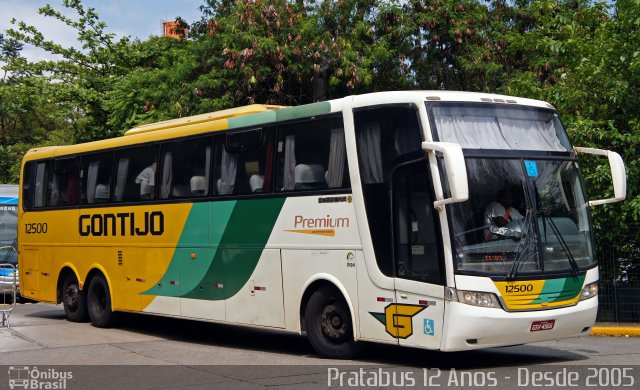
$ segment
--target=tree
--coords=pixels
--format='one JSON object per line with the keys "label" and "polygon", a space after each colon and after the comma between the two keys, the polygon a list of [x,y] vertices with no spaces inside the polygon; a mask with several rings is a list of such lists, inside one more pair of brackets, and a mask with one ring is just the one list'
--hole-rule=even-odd
{"label": "tree", "polygon": [[105,102],[114,79],[128,73],[135,68],[140,59],[128,37],[116,39],[114,34],[105,32],[106,25],[101,21],[93,8],[83,6],[80,0],[64,0],[64,6],[74,11],[77,17],[68,17],[48,5],[40,9],[39,13],[71,27],[76,33],[81,49],[66,47],[47,39],[37,28],[21,21],[11,21],[17,28],[7,30],[7,35],[21,44],[30,44],[60,58],[35,62],[19,61],[10,61],[6,69],[42,79],[47,85],[47,91],[58,104],[67,105],[68,111],[76,114],[69,119],[73,121],[69,142],[79,142],[115,136],[122,129],[114,129],[109,126]]}
{"label": "tree", "polygon": [[[594,220],[601,258],[605,258],[607,249],[622,250],[626,233],[640,222],[640,158],[636,146],[640,141],[640,108],[636,103],[640,98],[640,39],[636,33],[640,16],[640,2],[636,0],[617,1],[614,7],[607,3],[595,4],[584,1],[566,3],[547,1],[534,14],[534,28],[523,35],[512,35],[510,42],[526,53],[522,70],[505,83],[503,90],[509,94],[533,97],[552,102],[561,114],[574,144],[613,150],[621,153],[627,169],[627,198],[625,202],[593,208]],[[605,159],[580,159],[592,199],[612,196],[611,180]]]}
{"label": "tree", "polygon": [[497,24],[499,20],[490,19],[489,10],[485,4],[472,0],[457,1],[451,0],[437,0],[433,1],[411,1],[410,17],[415,23],[414,39],[415,45],[410,57],[420,89],[446,89],[476,91],[494,91],[503,81],[502,66],[493,59],[494,52],[499,51],[499,45],[494,42],[487,26]]}
{"label": "tree", "polygon": [[[20,162],[25,152],[34,145],[42,145],[66,142],[64,134],[68,124],[68,112],[61,110],[59,105],[51,97],[47,92],[48,84],[18,68],[11,72],[5,67],[0,78],[0,183],[18,183],[20,173]],[[20,55],[22,45],[15,39],[0,34],[0,63],[4,64],[13,63],[24,63],[25,61]]]}

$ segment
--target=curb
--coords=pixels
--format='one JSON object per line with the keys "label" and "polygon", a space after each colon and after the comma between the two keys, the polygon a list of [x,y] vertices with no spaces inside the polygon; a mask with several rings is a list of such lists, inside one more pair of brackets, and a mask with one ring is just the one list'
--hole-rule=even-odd
{"label": "curb", "polygon": [[593,326],[591,334],[593,336],[625,336],[640,337],[640,327],[613,327],[605,326],[607,327],[599,326]]}

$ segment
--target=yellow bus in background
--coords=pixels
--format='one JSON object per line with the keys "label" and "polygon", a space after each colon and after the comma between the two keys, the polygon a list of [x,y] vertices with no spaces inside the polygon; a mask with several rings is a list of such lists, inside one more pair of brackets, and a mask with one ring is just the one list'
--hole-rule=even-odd
{"label": "yellow bus in background", "polygon": [[[615,152],[572,147],[553,106],[541,101],[488,94],[435,91],[373,93],[296,107],[255,105],[136,127],[118,138],[68,146],[37,148],[26,153],[22,168],[19,211],[19,266],[22,294],[30,299],[63,304],[68,321],[90,321],[98,327],[112,326],[119,312],[146,313],[271,328],[306,334],[314,348],[323,356],[342,358],[354,356],[363,340],[447,351],[518,344],[588,334],[596,318],[598,269],[593,247],[589,206],[625,199],[626,182],[623,162]],[[608,155],[616,197],[589,203],[576,159],[576,153]],[[508,189],[510,202],[498,216],[487,214]]]}

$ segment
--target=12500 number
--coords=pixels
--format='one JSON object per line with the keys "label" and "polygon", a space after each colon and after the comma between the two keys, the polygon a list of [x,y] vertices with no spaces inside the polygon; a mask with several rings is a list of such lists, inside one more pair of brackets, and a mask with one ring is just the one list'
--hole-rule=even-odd
{"label": "12500 number", "polygon": [[25,233],[28,234],[46,234],[48,230],[48,226],[47,223],[29,223],[25,224]]}
{"label": "12500 number", "polygon": [[505,292],[508,293],[517,293],[532,292],[534,287],[533,284],[517,284],[515,285],[506,285],[505,288]]}

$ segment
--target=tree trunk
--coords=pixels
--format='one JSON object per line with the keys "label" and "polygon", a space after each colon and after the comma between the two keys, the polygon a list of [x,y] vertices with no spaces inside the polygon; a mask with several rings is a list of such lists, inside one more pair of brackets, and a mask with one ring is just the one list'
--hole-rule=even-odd
{"label": "tree trunk", "polygon": [[318,102],[327,100],[328,70],[331,64],[331,59],[323,58],[318,70],[314,72],[314,75],[312,79],[312,96],[313,102]]}

